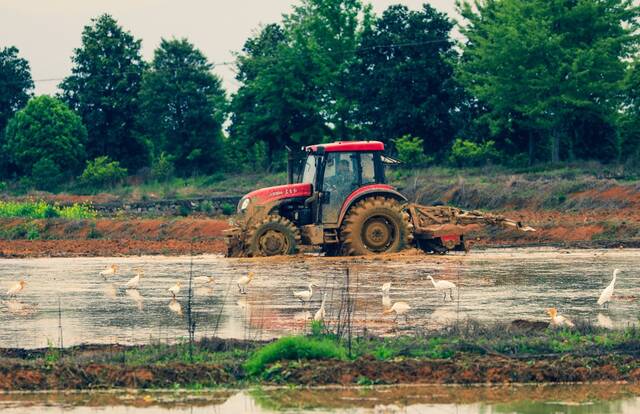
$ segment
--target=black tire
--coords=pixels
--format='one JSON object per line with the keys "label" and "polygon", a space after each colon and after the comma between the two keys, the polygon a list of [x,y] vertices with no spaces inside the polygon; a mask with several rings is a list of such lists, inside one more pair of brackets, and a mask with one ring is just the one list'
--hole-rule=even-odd
{"label": "black tire", "polygon": [[344,255],[363,255],[398,252],[408,247],[413,236],[412,225],[403,205],[398,200],[377,196],[362,200],[350,209],[342,225],[340,232]]}
{"label": "black tire", "polygon": [[297,247],[300,242],[301,238],[299,230],[292,222],[284,217],[277,215],[270,215],[252,227],[247,238],[247,243],[249,256],[270,256],[295,254],[297,251]]}

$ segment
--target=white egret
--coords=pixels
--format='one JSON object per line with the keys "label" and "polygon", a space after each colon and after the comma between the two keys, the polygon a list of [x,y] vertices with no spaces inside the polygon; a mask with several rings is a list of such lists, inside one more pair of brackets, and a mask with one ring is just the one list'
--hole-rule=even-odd
{"label": "white egret", "polygon": [[100,275],[106,278],[108,276],[112,276],[116,274],[118,270],[118,266],[116,264],[112,264],[105,269],[99,272]]}
{"label": "white egret", "polygon": [[197,284],[212,284],[215,282],[214,281],[213,277],[209,276],[199,276],[197,277],[196,277],[192,280]]}
{"label": "white egret", "polygon": [[309,302],[313,294],[313,287],[316,286],[312,283],[309,283],[308,288],[308,290],[299,291],[293,292],[293,296],[298,299],[302,302],[305,303]]}
{"label": "white egret", "polygon": [[169,288],[168,291],[172,294],[173,298],[174,299],[175,299],[177,294],[180,292],[181,287],[181,283],[179,280],[176,284]]}
{"label": "white egret", "polygon": [[394,321],[396,321],[398,317],[399,316],[404,315],[405,317],[405,321],[407,321],[407,317],[406,313],[410,311],[411,309],[410,305],[407,303],[403,301],[398,301],[400,302],[395,302],[391,308],[383,311],[384,315],[392,313],[395,313],[395,316]]}
{"label": "white egret", "polygon": [[324,294],[323,292],[323,297],[321,305],[318,311],[315,313],[314,318],[315,321],[323,321],[326,315],[325,306],[326,299],[327,295],[326,291]]}
{"label": "white egret", "polygon": [[573,322],[567,318],[563,316],[557,314],[557,309],[555,308],[548,308],[547,312],[551,318],[551,323],[553,326],[562,327],[573,327],[575,326]]}
{"label": "white egret", "polygon": [[388,282],[383,284],[381,289],[383,294],[383,295],[388,296],[390,292],[391,286],[391,282]]}
{"label": "white egret", "polygon": [[141,278],[144,272],[142,270],[138,270],[138,271],[135,276],[128,281],[124,284],[125,289],[137,289],[139,285],[140,281]]}
{"label": "white egret", "polygon": [[246,287],[250,284],[254,277],[254,273],[250,271],[248,275],[240,277],[237,281],[238,289],[239,287],[239,292],[242,294],[246,294]]}
{"label": "white egret", "polygon": [[609,285],[603,290],[597,302],[598,305],[608,307],[608,304],[611,300],[613,296],[614,288],[617,277],[617,274],[621,271],[618,269],[613,270],[613,278]]}
{"label": "white egret", "polygon": [[443,291],[444,297],[443,295],[443,300],[446,300],[446,294],[448,290],[452,301],[453,300],[452,291],[452,290],[456,288],[455,284],[451,282],[443,280],[437,281],[430,275],[428,277],[431,281],[436,291]]}
{"label": "white egret", "polygon": [[9,288],[6,293],[7,296],[14,296],[23,291],[26,284],[25,280],[20,280],[20,281],[16,283]]}

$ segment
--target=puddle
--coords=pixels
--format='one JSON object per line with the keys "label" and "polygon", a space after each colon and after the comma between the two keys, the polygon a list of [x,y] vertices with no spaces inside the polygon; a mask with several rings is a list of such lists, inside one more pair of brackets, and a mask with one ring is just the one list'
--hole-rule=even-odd
{"label": "puddle", "polygon": [[640,411],[640,385],[602,384],[584,385],[530,385],[489,387],[485,386],[420,386],[356,388],[266,389],[238,391],[166,392],[111,393],[107,392],[0,394],[0,412],[11,414],[44,413],[61,413],[86,414],[107,412],[111,414],[132,413],[246,413],[262,414],[284,412],[291,413],[448,413],[471,414],[512,413],[563,413],[580,414],[603,413],[636,413]]}
{"label": "puddle", "polygon": [[[328,323],[335,319],[340,309],[345,285],[345,267],[350,267],[350,293],[355,301],[354,328],[382,334],[394,334],[397,325],[432,329],[469,318],[485,321],[508,321],[519,318],[546,320],[545,308],[555,306],[561,314],[573,319],[584,319],[609,327],[622,327],[637,323],[637,288],[640,284],[640,250],[497,249],[473,252],[465,256],[401,256],[392,258],[350,259],[304,257],[269,259],[228,259],[217,256],[202,256],[193,258],[193,276],[214,276],[214,285],[196,285],[193,307],[197,336],[214,335],[226,338],[262,339],[309,330],[309,320],[320,307],[323,292],[327,293],[326,316]],[[191,259],[187,257],[150,257],[119,258],[62,258],[4,259],[0,261],[0,293],[23,277],[28,284],[16,299],[3,296],[0,305],[0,347],[42,347],[62,341],[65,346],[83,343],[146,343],[152,341],[174,341],[186,336],[187,288]],[[406,323],[402,317],[395,324],[392,315],[383,315],[382,283],[392,281],[390,301],[406,301],[411,306]],[[614,268],[622,269],[616,285],[617,300],[607,309],[600,310],[595,303],[599,293],[609,283]],[[461,288],[453,294],[455,301],[445,301],[433,288],[426,274],[455,283]],[[292,292],[306,289],[311,282],[318,286],[307,306],[295,298]],[[239,294],[235,281],[250,271],[256,273],[246,295]],[[145,270],[137,291],[125,290],[123,286],[139,268]],[[112,263],[120,265],[118,274],[104,278],[98,273]],[[181,289],[174,301],[168,290],[181,280]]]}

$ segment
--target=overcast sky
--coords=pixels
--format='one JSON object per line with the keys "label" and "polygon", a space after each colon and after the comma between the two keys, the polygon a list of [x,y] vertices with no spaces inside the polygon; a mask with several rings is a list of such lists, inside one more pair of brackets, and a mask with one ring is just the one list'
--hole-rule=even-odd
{"label": "overcast sky", "polygon": [[[225,62],[233,59],[232,53],[241,49],[244,42],[259,25],[280,21],[281,15],[289,12],[296,1],[288,0],[114,0],[0,0],[0,47],[13,45],[19,48],[21,56],[29,60],[34,80],[66,77],[70,72],[72,50],[80,45],[81,31],[90,19],[104,13],[110,13],[137,38],[142,39],[142,49],[145,59],[150,59],[161,38],[186,37],[206,54],[211,62]],[[377,14],[392,4],[404,4],[413,9],[419,9],[426,0],[371,0]],[[232,92],[237,86],[230,68],[222,66],[214,70],[223,78],[226,89]],[[453,16],[455,12],[454,0],[427,0],[432,6]],[[56,93],[58,81],[36,81],[36,94]]]}

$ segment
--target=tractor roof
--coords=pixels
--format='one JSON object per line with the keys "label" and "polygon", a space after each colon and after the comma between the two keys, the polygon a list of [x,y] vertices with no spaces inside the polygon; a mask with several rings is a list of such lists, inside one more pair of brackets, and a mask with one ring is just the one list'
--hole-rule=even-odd
{"label": "tractor roof", "polygon": [[365,151],[384,151],[384,143],[377,141],[343,141],[331,143],[307,146],[305,151],[316,152],[320,148],[324,148],[324,152],[342,152]]}

